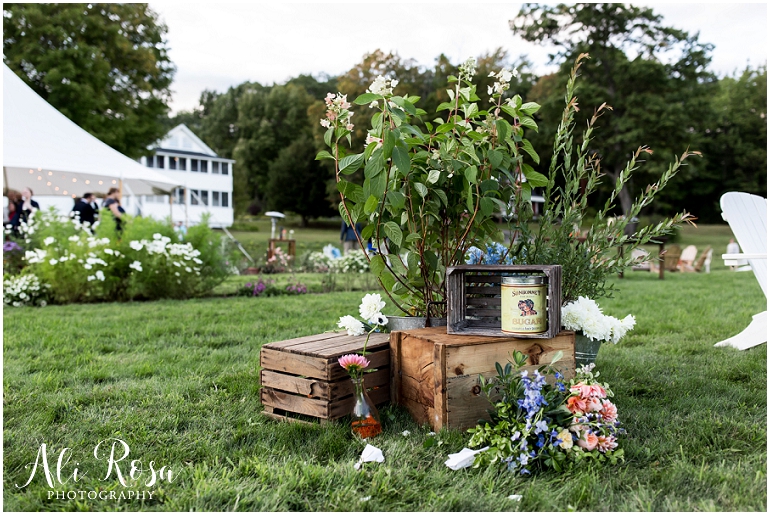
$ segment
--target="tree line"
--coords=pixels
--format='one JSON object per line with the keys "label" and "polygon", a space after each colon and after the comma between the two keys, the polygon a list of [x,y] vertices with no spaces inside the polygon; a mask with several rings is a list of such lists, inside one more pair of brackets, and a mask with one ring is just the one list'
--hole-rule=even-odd
{"label": "tree line", "polygon": [[[335,214],[337,201],[332,169],[314,156],[322,148],[324,98],[328,92],[347,94],[352,101],[379,75],[400,80],[395,93],[420,96],[426,122],[441,102],[447,101],[447,77],[457,73],[459,64],[440,54],[432,66],[421,66],[413,60],[376,49],[340,76],[299,75],[282,84],[264,85],[249,81],[222,92],[205,90],[194,109],[167,116],[174,68],[167,55],[165,28],[146,4],[4,4],[4,61],[42,96],[83,128],[130,157],[140,156],[171,127],[183,122],[221,156],[234,159],[234,203],[237,214],[276,210],[296,212],[304,220]],[[602,202],[631,154],[642,144],[654,151],[621,194],[620,205],[625,211],[641,188],[661,174],[673,158],[688,149],[702,152],[702,158],[692,161],[644,213],[655,217],[686,208],[703,222],[719,222],[719,198],[725,191],[744,191],[767,196],[766,119],[766,65],[721,78],[709,70],[713,45],[699,41],[699,36],[664,25],[652,9],[620,4],[525,4],[510,24],[512,33],[528,41],[551,44],[557,49],[550,61],[559,67],[555,73],[537,77],[525,57],[513,59],[502,47],[477,57],[481,109],[486,108],[488,74],[505,67],[519,70],[508,92],[543,105],[537,117],[540,132],[527,135],[541,158],[542,173],[549,167],[553,137],[563,108],[565,83],[574,60],[584,52],[591,56],[581,70],[579,124],[584,124],[595,108],[606,102],[613,109],[603,116],[591,151],[601,156],[607,187],[596,192],[596,203]],[[354,111],[353,147],[362,149],[371,114],[365,106]]]}

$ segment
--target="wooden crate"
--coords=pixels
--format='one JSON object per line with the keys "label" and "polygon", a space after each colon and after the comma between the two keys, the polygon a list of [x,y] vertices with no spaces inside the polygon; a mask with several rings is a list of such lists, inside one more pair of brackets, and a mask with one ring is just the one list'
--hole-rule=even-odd
{"label": "wooden crate", "polygon": [[568,379],[574,377],[575,369],[574,345],[575,333],[565,331],[550,339],[535,340],[446,334],[445,328],[425,328],[391,333],[392,401],[407,408],[417,423],[428,423],[436,431],[443,427],[462,430],[475,426],[480,418],[488,418],[487,410],[492,408],[480,387],[479,374],[487,378],[496,376],[495,363],[503,365],[509,361],[514,350],[518,350],[528,355],[528,365],[525,369],[533,371],[542,365],[550,363],[558,351],[563,351],[563,357],[554,364]]}
{"label": "wooden crate", "polygon": [[[260,358],[261,399],[266,415],[278,419],[299,419],[298,415],[310,417],[322,422],[337,419],[350,414],[353,406],[353,385],[347,373],[338,363],[338,358],[344,354],[361,353],[366,336],[352,337],[344,333],[325,333],[266,344],[262,347]],[[365,374],[365,382],[370,397],[375,404],[386,402],[390,399],[390,364],[389,335],[374,333],[369,340],[366,357],[370,362],[370,367],[377,370]]]}
{"label": "wooden crate", "polygon": [[[561,265],[464,265],[447,268],[447,285],[448,299],[447,303],[448,333],[455,334],[503,337],[520,339],[527,338],[554,338],[561,330]],[[503,275],[517,272],[542,272],[547,278],[547,327],[545,333],[516,335],[502,332],[500,319],[501,309],[501,294],[500,287]]]}

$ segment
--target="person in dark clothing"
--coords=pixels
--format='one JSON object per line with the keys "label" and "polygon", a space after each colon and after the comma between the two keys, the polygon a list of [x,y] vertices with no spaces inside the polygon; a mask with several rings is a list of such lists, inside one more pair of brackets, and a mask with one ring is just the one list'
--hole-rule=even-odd
{"label": "person in dark clothing", "polygon": [[95,223],[97,211],[94,206],[95,196],[91,193],[85,193],[83,197],[76,202],[73,208],[73,215],[79,219],[81,223],[87,223],[92,226]]}
{"label": "person in dark clothing", "polygon": [[110,188],[106,197],[102,204],[102,208],[109,208],[115,219],[117,231],[122,231],[121,223],[121,219],[125,211],[120,205],[120,193],[118,188]]}
{"label": "person in dark clothing", "polygon": [[15,231],[17,229],[22,221],[27,222],[29,217],[34,210],[39,210],[40,208],[38,203],[32,199],[33,193],[30,188],[25,188],[22,192],[22,198],[17,203],[15,212],[11,221],[11,225]]}
{"label": "person in dark clothing", "polygon": [[341,227],[341,234],[340,238],[342,243],[343,249],[343,254],[354,248],[357,241],[356,233],[360,235],[362,228],[360,223],[355,223],[355,229],[346,224],[347,223],[343,220]]}

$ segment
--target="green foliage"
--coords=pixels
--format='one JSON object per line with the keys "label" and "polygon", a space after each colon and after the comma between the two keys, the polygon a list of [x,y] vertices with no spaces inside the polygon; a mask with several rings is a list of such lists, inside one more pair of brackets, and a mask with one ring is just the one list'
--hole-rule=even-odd
{"label": "green foliage", "polygon": [[[581,69],[582,78],[580,96],[582,106],[598,106],[605,102],[614,112],[602,119],[604,137],[600,141],[594,140],[591,150],[602,156],[603,171],[611,180],[610,185],[596,189],[593,202],[600,204],[613,195],[611,187],[622,174],[629,156],[641,144],[656,151],[646,156],[647,164],[634,181],[627,182],[617,195],[620,209],[612,215],[629,214],[635,196],[644,191],[642,185],[655,182],[666,172],[669,160],[688,148],[703,149],[703,135],[713,119],[714,95],[716,91],[716,78],[707,70],[713,45],[698,42],[698,36],[662,25],[662,18],[651,9],[623,4],[579,4],[525,4],[511,24],[513,33],[528,41],[553,44],[558,50],[553,60],[561,65],[556,75],[543,76],[532,90],[530,98],[542,104],[543,130],[540,137],[533,137],[534,147],[543,155],[550,146],[557,129],[563,87],[569,79],[572,65],[581,54],[591,54]],[[644,210],[667,214],[682,208],[682,204],[698,206],[690,200],[691,184],[698,188],[707,187],[700,178],[706,166],[706,161],[692,164],[672,180],[671,186]],[[584,108],[574,116],[577,126],[585,126],[593,115],[591,108]],[[580,135],[575,135],[576,143],[580,145]]]}
{"label": "green foliage", "polygon": [[[505,210],[510,199],[519,206],[529,203],[523,192],[529,189],[528,181],[537,182],[540,177],[527,162],[533,153],[524,136],[525,127],[536,129],[537,125],[532,117],[538,108],[537,104],[524,104],[518,95],[503,99],[512,78],[511,72],[495,77],[496,87],[487,92],[494,107],[480,111],[476,86],[473,82],[475,61],[470,60],[460,67],[460,79],[448,78],[454,84],[448,92],[451,101],[437,106],[442,115],[425,123],[426,133],[414,122],[429,115],[417,106],[418,96],[396,95],[392,89],[401,85],[381,76],[370,87],[370,92],[356,98],[355,104],[377,106],[364,152],[348,155],[340,143],[351,140],[352,129],[347,123],[350,106],[345,97],[327,98],[327,131],[324,138],[335,164],[335,173],[341,198],[340,214],[350,225],[365,221],[369,223],[362,237],[371,238],[376,248],[387,249],[388,260],[372,260],[372,269],[395,305],[406,312],[425,314],[434,307],[437,315],[446,313],[446,268],[464,262],[464,256],[471,246],[483,246],[489,240],[502,241],[503,235],[493,220],[499,210]],[[342,178],[362,168],[364,176],[363,186],[359,187]],[[320,154],[318,159],[328,159],[328,155]]]}
{"label": "green foliage", "polygon": [[579,70],[586,56],[579,56],[572,69],[565,98],[566,104],[553,144],[553,152],[544,195],[545,203],[538,233],[533,235],[528,222],[532,212],[518,210],[520,239],[513,252],[520,262],[531,264],[557,264],[562,266],[562,299],[565,304],[582,296],[596,299],[610,293],[613,287],[605,285],[607,278],[622,271],[633,263],[632,251],[660,236],[668,234],[683,223],[692,221],[692,216],[686,211],[636,230],[631,230],[630,221],[639,215],[642,209],[649,206],[679,170],[684,160],[698,152],[684,152],[662,175],[654,184],[650,185],[624,210],[626,215],[614,221],[608,217],[632,176],[642,153],[651,153],[647,147],[639,147],[618,175],[609,196],[604,204],[595,214],[583,241],[581,241],[581,228],[586,220],[590,197],[600,185],[602,159],[590,149],[595,148],[593,130],[607,105],[601,104],[589,121],[578,145],[573,137],[578,102],[574,94]]}
{"label": "green foliage", "polygon": [[299,134],[295,140],[280,150],[274,160],[269,164],[266,191],[266,209],[281,211],[290,211],[300,215],[302,220],[302,227],[307,226],[308,219],[334,214],[327,197],[327,184],[331,178],[328,169],[315,160],[316,152],[315,146],[309,134]]}
{"label": "green foliage", "polygon": [[78,125],[120,152],[135,158],[145,154],[148,146],[163,135],[174,68],[168,57],[165,36],[167,28],[146,4],[7,4],[3,5],[3,61],[38,94]]}

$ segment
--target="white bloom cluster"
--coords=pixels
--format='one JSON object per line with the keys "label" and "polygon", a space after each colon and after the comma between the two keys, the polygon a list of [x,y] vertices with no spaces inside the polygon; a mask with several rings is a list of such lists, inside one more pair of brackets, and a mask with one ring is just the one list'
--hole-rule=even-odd
{"label": "white bloom cluster", "polygon": [[[518,76],[518,72],[515,68],[511,70],[503,69],[498,72],[490,72],[489,77],[494,77],[496,80],[492,86],[488,86],[488,94],[491,96],[497,96],[501,95],[510,88],[510,82],[513,77]],[[489,101],[494,101],[491,97]]]}
{"label": "white bloom cluster", "polygon": [[[200,276],[200,266],[203,262],[199,257],[201,253],[193,247],[191,243],[172,243],[169,237],[157,233],[153,235],[153,241],[145,240],[134,240],[128,243],[132,250],[138,251],[145,250],[150,255],[154,255],[166,257],[175,267],[182,268],[189,273],[194,273]],[[141,272],[141,261],[134,261],[130,267]],[[189,267],[186,263],[183,267],[183,262],[193,262]],[[175,276],[180,276],[179,272],[175,272]],[[138,262],[138,266],[131,266]]]}
{"label": "white bloom cluster", "polygon": [[333,262],[332,270],[337,273],[359,273],[361,274],[369,272],[369,263],[364,253],[357,249],[355,249],[350,251],[340,258]]}
{"label": "white bloom cluster", "polygon": [[476,72],[476,59],[471,57],[466,60],[459,68],[459,80],[471,81],[474,76]]}
{"label": "white bloom cluster", "polygon": [[[396,79],[388,79],[383,76],[378,76],[365,92],[383,96],[387,98],[393,95],[393,89],[398,85],[399,81]],[[369,107],[374,108],[378,106],[378,102],[376,100],[370,103]]]}
{"label": "white bloom cluster", "polygon": [[349,109],[351,106],[347,99],[347,95],[328,93],[325,99],[326,107],[327,105],[326,117],[319,122],[324,128],[330,128],[333,126],[344,126],[347,130],[352,131],[354,126],[350,121],[353,114]]}
{"label": "white bloom cluster", "polygon": [[16,307],[31,305],[37,302],[41,306],[45,306],[45,301],[39,300],[49,286],[41,284],[39,278],[34,275],[28,274],[7,278],[3,283],[3,298],[4,304]]}
{"label": "white bloom cluster", "polygon": [[630,314],[622,320],[603,314],[599,306],[594,300],[581,296],[576,300],[562,307],[562,325],[566,330],[581,331],[588,338],[595,341],[610,341],[616,344],[629,331],[635,326],[635,318]]}
{"label": "white bloom cluster", "polygon": [[42,249],[36,249],[32,250],[25,251],[25,260],[30,264],[40,263],[44,261],[47,255],[47,251]]}
{"label": "white bloom cluster", "polygon": [[334,258],[322,252],[315,251],[308,255],[305,266],[308,271],[321,273],[325,273],[331,270]]}
{"label": "white bloom cluster", "polygon": [[[362,299],[359,309],[360,316],[370,324],[372,332],[378,328],[382,328],[388,323],[388,319],[380,311],[385,307],[385,303],[381,298],[380,294],[367,294]],[[366,326],[360,321],[351,315],[347,315],[339,318],[338,327],[342,328],[347,330],[347,334],[351,336],[358,336],[363,335],[366,331]]]}
{"label": "white bloom cluster", "polygon": [[352,316],[347,315],[340,318],[338,322],[338,327],[346,330],[348,335],[353,336],[358,336],[362,335],[366,332],[363,323]]}

